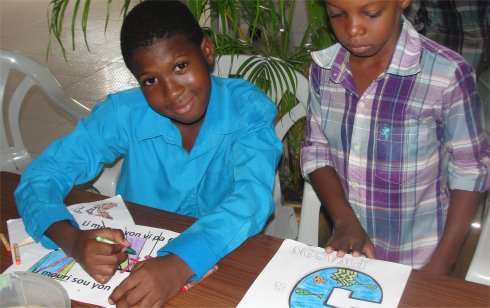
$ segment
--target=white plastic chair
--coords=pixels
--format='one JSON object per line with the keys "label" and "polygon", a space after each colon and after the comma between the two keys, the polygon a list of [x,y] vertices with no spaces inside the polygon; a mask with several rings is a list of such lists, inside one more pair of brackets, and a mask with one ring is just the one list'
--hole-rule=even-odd
{"label": "white plastic chair", "polygon": [[[20,129],[20,110],[26,96],[30,89],[37,86],[49,100],[52,105],[64,112],[69,116],[77,120],[88,115],[90,110],[67,95],[47,68],[25,55],[17,52],[4,49],[0,49],[0,110],[2,110],[2,116],[0,119],[0,171],[6,171],[18,173],[20,174],[32,160],[32,158],[23,141]],[[6,90],[9,79],[12,75],[12,71],[17,71],[25,76],[18,84],[7,102],[6,94]],[[10,136],[11,143],[9,143],[8,136]]]}
{"label": "white plastic chair", "polygon": [[489,213],[490,203],[490,194],[487,194],[486,204],[483,209],[483,218],[479,240],[467,273],[465,279],[466,280],[478,283],[485,284],[490,286],[490,217]]}
{"label": "white plastic chair", "polygon": [[123,158],[121,157],[112,164],[110,165],[106,165],[102,171],[96,179],[92,184],[92,188],[98,193],[107,196],[111,196],[109,197],[115,196],[116,187],[119,180],[121,168],[123,163]]}

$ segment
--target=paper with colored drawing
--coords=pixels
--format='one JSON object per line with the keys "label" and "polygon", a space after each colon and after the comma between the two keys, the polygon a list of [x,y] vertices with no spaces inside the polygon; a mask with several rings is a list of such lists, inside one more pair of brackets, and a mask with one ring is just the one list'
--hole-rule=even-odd
{"label": "paper with colored drawing", "polygon": [[[134,221],[129,212],[120,195],[114,197],[94,202],[76,204],[66,207],[77,221],[82,229],[95,229],[104,227],[117,221],[117,224],[125,226],[134,225]],[[19,251],[21,256],[21,263],[30,264],[36,261],[41,257],[45,255],[49,250],[45,249],[40,245],[31,244],[19,247]],[[9,237],[12,247],[14,243],[20,243],[29,238],[25,230],[24,224],[21,219],[14,219],[7,222]],[[14,251],[12,250],[11,254],[14,265],[12,266],[16,268]]]}
{"label": "paper with colored drawing", "polygon": [[[52,278],[58,281],[66,290],[71,299],[86,303],[102,306],[109,306],[107,299],[114,289],[124,278],[128,276],[132,268],[137,262],[150,258],[155,257],[158,250],[171,240],[180,234],[167,230],[131,224],[121,225],[109,219],[87,214],[74,213],[75,218],[79,224],[81,229],[94,229],[103,227],[118,228],[123,231],[132,248],[136,251],[136,255],[128,254],[128,258],[107,284],[99,284],[84,271],[79,264],[59,250],[49,250],[36,243],[20,247],[21,265],[14,264],[4,272],[23,271],[35,272]],[[21,218],[7,221],[11,243],[18,243],[28,237]]]}
{"label": "paper with colored drawing", "polygon": [[323,248],[309,246],[293,240],[285,240],[277,252],[252,285],[238,306],[239,308],[254,307],[353,307],[397,307],[411,271],[411,267],[399,264],[361,257],[355,258],[349,255],[340,258],[336,257],[336,253],[326,254]]}
{"label": "paper with colored drawing", "polygon": [[81,203],[73,205],[67,207],[70,212],[75,216],[86,215],[91,216],[94,218],[98,219],[102,218],[102,222],[109,220],[118,222],[119,224],[128,225],[133,225],[134,221],[121,196],[117,194],[117,196],[110,198],[98,201],[86,203]]}

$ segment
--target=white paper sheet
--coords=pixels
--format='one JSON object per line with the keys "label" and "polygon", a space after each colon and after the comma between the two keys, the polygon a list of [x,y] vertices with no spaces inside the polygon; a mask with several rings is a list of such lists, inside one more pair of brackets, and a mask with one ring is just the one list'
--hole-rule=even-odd
{"label": "white paper sheet", "polygon": [[[104,218],[85,211],[93,207],[95,203],[72,205],[69,210],[80,208],[80,212],[74,211],[74,216],[82,230],[95,229],[103,227],[117,228],[123,231],[132,248],[136,251],[137,255],[128,255],[128,259],[121,267],[107,284],[99,284],[86,273],[78,263],[74,262],[72,258],[67,257],[61,250],[50,250],[43,248],[40,244],[35,243],[19,247],[21,259],[21,264],[16,266],[14,254],[12,253],[14,264],[4,272],[23,271],[36,272],[45,276],[51,277],[60,283],[66,290],[71,299],[100,306],[109,306],[107,299],[114,289],[124,278],[128,276],[133,266],[138,262],[156,256],[158,250],[171,240],[180,234],[169,230],[135,225],[128,211],[129,218],[119,211],[115,211],[116,206],[108,210],[114,219]],[[14,243],[20,243],[28,237],[21,219],[8,220],[9,239],[12,247]],[[119,224],[115,219],[126,222],[126,224]],[[103,201],[116,201],[111,198]],[[123,209],[119,206],[118,210]]]}
{"label": "white paper sheet", "polygon": [[82,215],[86,215],[91,216],[98,219],[102,218],[102,222],[109,220],[111,220],[124,225],[134,225],[134,221],[121,196],[117,194],[117,196],[110,198],[98,201],[86,203],[81,203],[73,205],[67,207],[71,214],[76,217]]}
{"label": "white paper sheet", "polygon": [[336,253],[326,254],[323,248],[309,246],[293,240],[285,240],[277,252],[255,281],[239,304],[238,308],[273,307],[368,307],[397,307],[411,271],[411,267],[399,264],[361,257],[355,258],[349,255],[340,258],[336,257]]}

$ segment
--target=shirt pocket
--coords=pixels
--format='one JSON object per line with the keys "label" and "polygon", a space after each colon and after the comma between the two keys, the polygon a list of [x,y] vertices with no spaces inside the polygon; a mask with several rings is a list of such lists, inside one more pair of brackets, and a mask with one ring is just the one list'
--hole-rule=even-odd
{"label": "shirt pocket", "polygon": [[388,183],[399,184],[405,183],[415,177],[419,171],[425,168],[429,154],[437,141],[435,137],[436,132],[436,128],[425,124],[416,125],[390,124],[380,123],[377,127],[374,146],[374,160],[372,164],[376,178]]}

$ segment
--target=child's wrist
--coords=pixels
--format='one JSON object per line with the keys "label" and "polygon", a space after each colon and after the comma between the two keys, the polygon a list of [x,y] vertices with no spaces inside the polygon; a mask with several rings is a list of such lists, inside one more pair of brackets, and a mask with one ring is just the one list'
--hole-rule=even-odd
{"label": "child's wrist", "polygon": [[53,224],[46,230],[45,234],[54,242],[64,251],[66,255],[72,257],[74,254],[74,249],[75,243],[81,231],[75,227],[67,221],[60,221]]}

